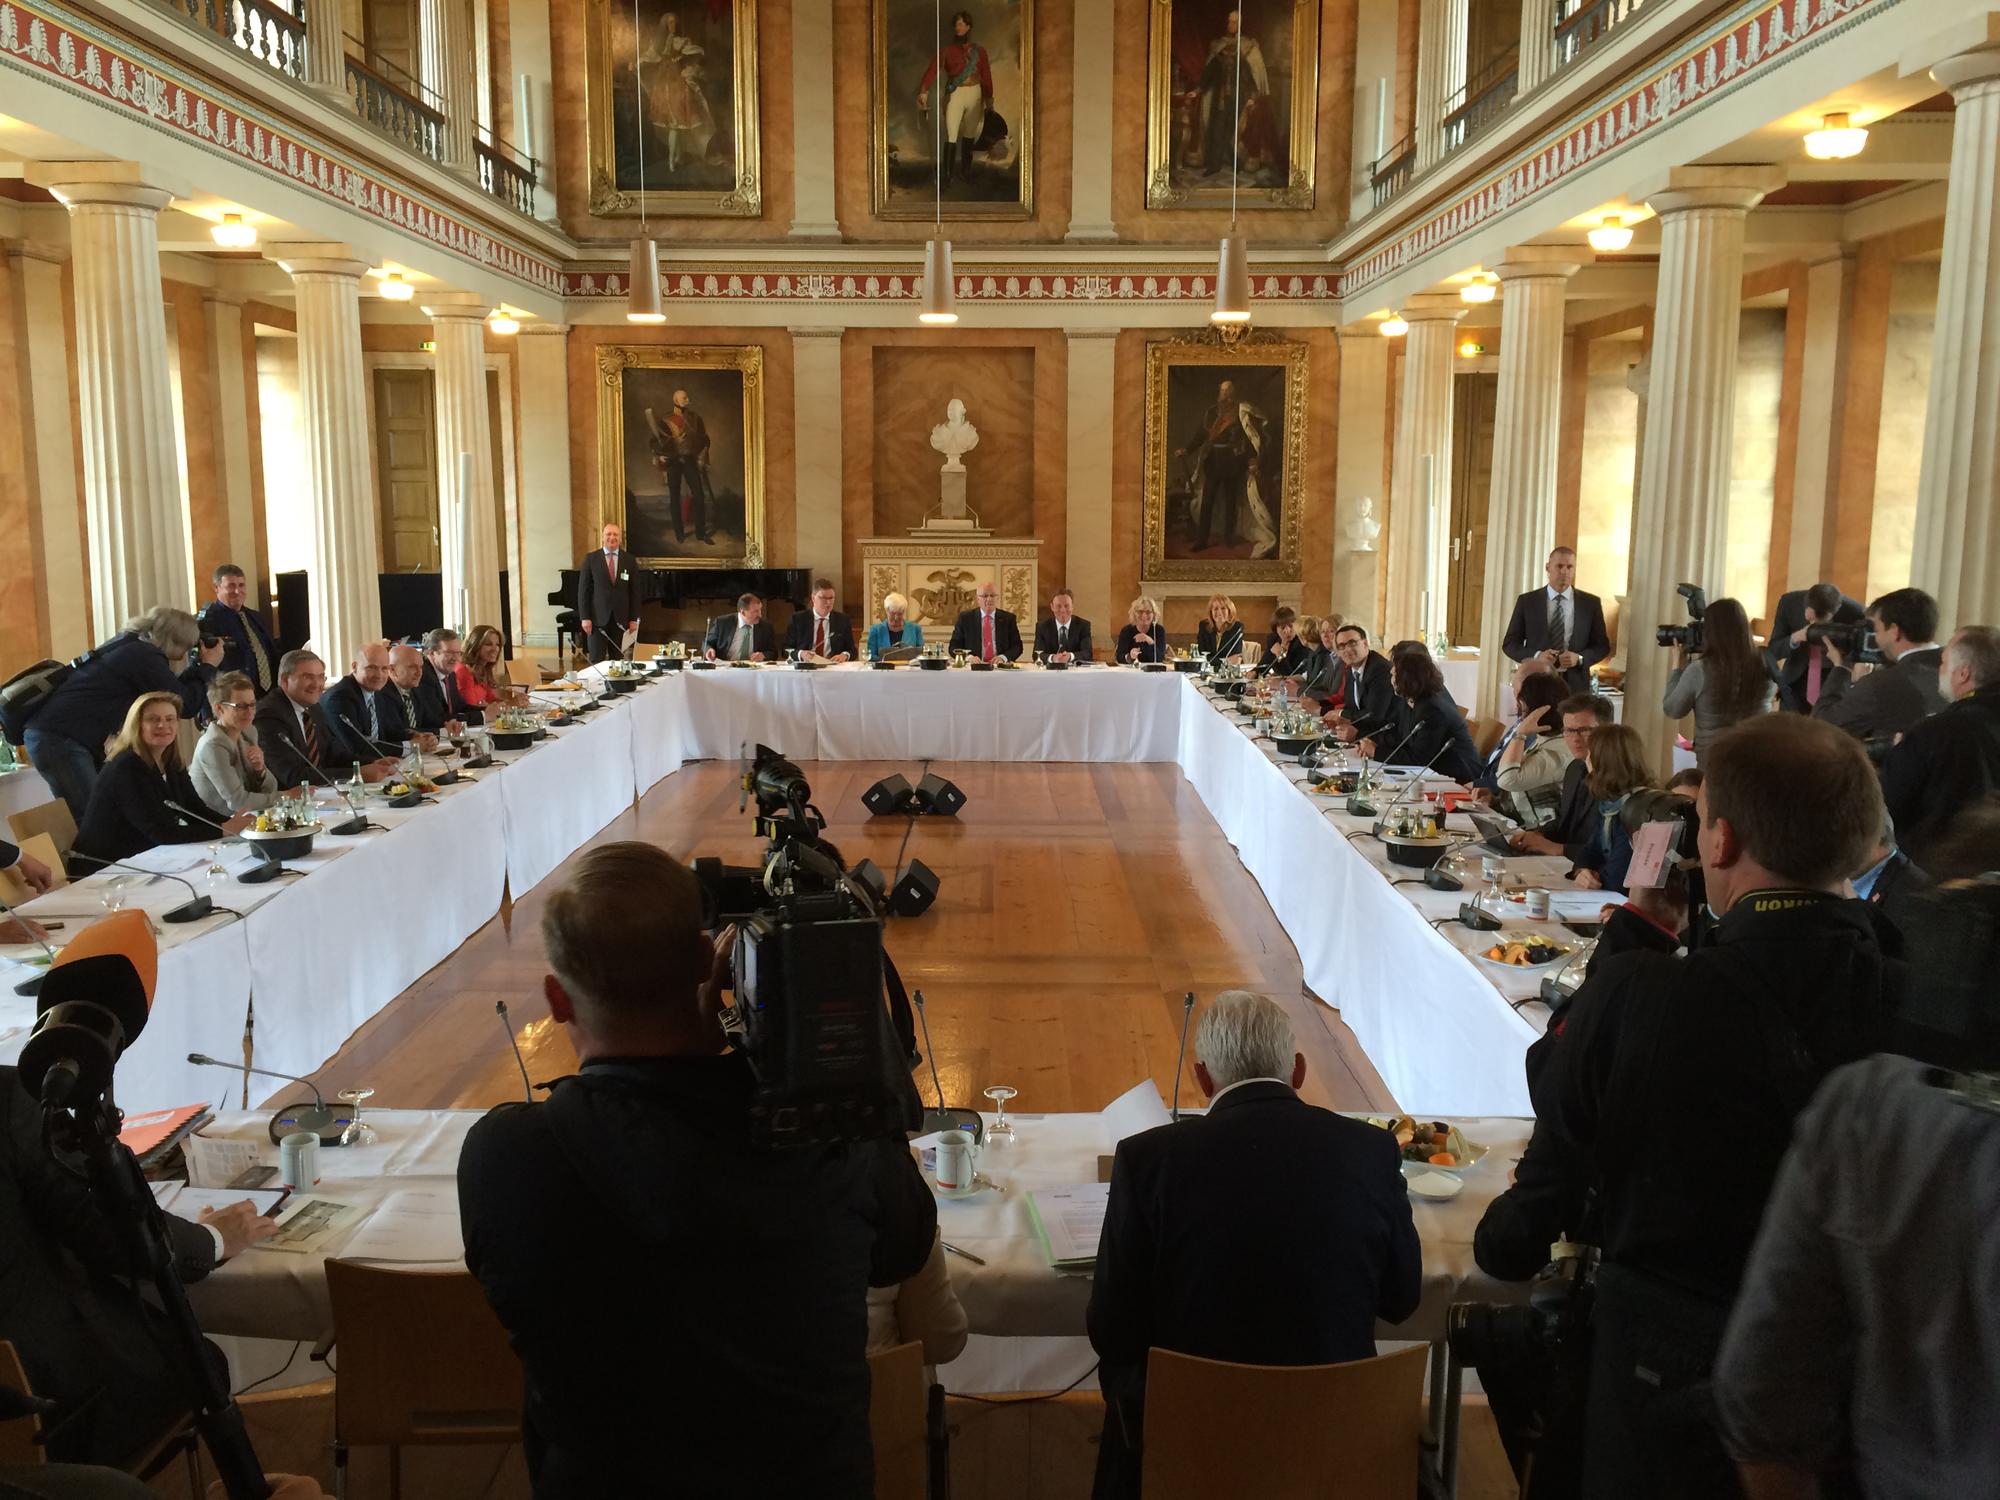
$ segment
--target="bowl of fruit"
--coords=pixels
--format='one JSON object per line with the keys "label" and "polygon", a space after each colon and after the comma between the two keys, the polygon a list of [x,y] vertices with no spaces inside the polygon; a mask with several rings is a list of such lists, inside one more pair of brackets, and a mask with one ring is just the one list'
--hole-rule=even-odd
{"label": "bowl of fruit", "polygon": [[1557,963],[1571,955],[1575,950],[1574,946],[1552,940],[1547,934],[1528,931],[1503,931],[1495,935],[1491,945],[1475,954],[1481,961],[1496,967],[1512,969],[1539,969]]}
{"label": "bowl of fruit", "polygon": [[1467,1140],[1455,1125],[1441,1121],[1421,1121],[1406,1115],[1392,1117],[1370,1116],[1368,1122],[1393,1134],[1397,1142],[1405,1175],[1435,1170],[1457,1173],[1477,1165],[1487,1153],[1487,1146]]}
{"label": "bowl of fruit", "polygon": [[537,732],[543,729],[541,716],[522,710],[502,710],[494,716],[488,726],[494,750],[519,751],[529,748],[537,738]]}

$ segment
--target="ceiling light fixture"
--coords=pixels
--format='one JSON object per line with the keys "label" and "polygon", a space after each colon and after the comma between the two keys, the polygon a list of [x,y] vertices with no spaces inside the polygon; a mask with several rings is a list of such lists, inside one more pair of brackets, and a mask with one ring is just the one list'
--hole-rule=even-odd
{"label": "ceiling light fixture", "polygon": [[1807,155],[1818,160],[1845,160],[1858,156],[1865,147],[1868,136],[1867,129],[1852,125],[1848,112],[1835,112],[1823,116],[1820,128],[1806,133],[1803,144]]}
{"label": "ceiling light fixture", "polygon": [[520,331],[521,323],[504,306],[494,311],[487,321],[488,328],[494,335],[507,336],[516,334]]}
{"label": "ceiling light fixture", "polygon": [[402,303],[409,302],[415,294],[415,287],[398,270],[385,270],[382,274],[378,290],[381,297],[388,301]]}
{"label": "ceiling light fixture", "polygon": [[211,227],[211,236],[216,246],[231,250],[244,250],[256,245],[258,234],[255,226],[245,221],[241,214],[230,212],[223,215],[221,221]]}
{"label": "ceiling light fixture", "polygon": [[1408,333],[1409,324],[1399,312],[1393,311],[1379,325],[1379,332],[1386,337],[1400,337]]}
{"label": "ceiling light fixture", "polygon": [[649,232],[647,213],[647,180],[645,160],[645,119],[643,82],[642,37],[638,0],[634,0],[634,68],[635,106],[639,109],[637,194],[641,213],[641,235],[632,241],[626,320],[631,323],[649,325],[665,323],[657,246]]}
{"label": "ceiling light fixture", "polygon": [[1482,304],[1492,302],[1497,294],[1498,286],[1497,276],[1487,272],[1477,273],[1473,279],[1461,286],[1459,295],[1463,301],[1470,304]]}
{"label": "ceiling light fixture", "polygon": [[1597,226],[1588,231],[1586,237],[1592,249],[1602,253],[1614,253],[1622,251],[1629,247],[1633,238],[1633,229],[1620,215],[1606,215]]}
{"label": "ceiling light fixture", "polygon": [[[940,66],[937,82],[940,86],[933,123],[934,191],[934,233],[926,245],[922,283],[922,305],[918,315],[920,323],[930,326],[948,326],[957,324],[951,242],[942,234],[942,170],[944,154],[952,148],[944,129],[943,70]],[[934,58],[942,59],[943,47],[941,8],[938,0],[934,0]]]}
{"label": "ceiling light fixture", "polygon": [[[1232,331],[1230,338],[1251,322],[1250,286],[1247,265],[1247,248],[1237,228],[1237,210],[1242,124],[1239,112],[1232,132],[1231,216],[1229,230],[1219,247],[1215,305],[1211,313],[1211,323]],[[1235,11],[1238,25],[1234,40],[1234,84],[1231,100],[1232,114],[1241,111],[1241,83],[1245,28],[1241,0]]]}

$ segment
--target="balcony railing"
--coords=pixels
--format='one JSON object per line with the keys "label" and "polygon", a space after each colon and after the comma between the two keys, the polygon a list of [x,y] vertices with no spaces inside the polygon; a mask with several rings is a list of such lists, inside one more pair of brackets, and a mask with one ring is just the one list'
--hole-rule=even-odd
{"label": "balcony railing", "polygon": [[346,90],[358,117],[410,150],[433,161],[443,161],[445,115],[430,102],[422,85],[384,57],[368,56],[366,62],[349,51],[345,59]]}
{"label": "balcony railing", "polygon": [[174,9],[239,50],[295,80],[303,80],[305,73],[305,33],[303,21],[272,0],[167,0]]}
{"label": "balcony railing", "polygon": [[1646,7],[1647,0],[1558,0],[1555,40],[1555,65],[1560,68],[1571,64]]}
{"label": "balcony railing", "polygon": [[1414,172],[1416,149],[1414,133],[1406,133],[1401,139],[1391,145],[1383,155],[1371,164],[1370,175],[1373,207],[1379,208],[1407,186]]}
{"label": "balcony railing", "polygon": [[483,127],[474,143],[478,178],[483,189],[524,215],[533,216],[536,182],[534,161],[494,138]]}
{"label": "balcony railing", "polygon": [[1443,153],[1448,154],[1473,140],[1507,109],[1514,99],[1518,74],[1518,56],[1510,51],[1491,60],[1456,93],[1446,101],[1446,113],[1442,123]]}

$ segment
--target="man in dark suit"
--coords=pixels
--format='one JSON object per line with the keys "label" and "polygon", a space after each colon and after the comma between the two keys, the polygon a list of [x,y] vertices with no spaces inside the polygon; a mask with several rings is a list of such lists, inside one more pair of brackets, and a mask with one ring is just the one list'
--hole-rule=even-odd
{"label": "man in dark suit", "polygon": [[[536,1497],[559,1500],[660,1494],[859,1497],[873,1494],[867,1358],[867,1288],[896,1286],[923,1268],[936,1236],[936,1206],[901,1136],[772,1150],[751,1140],[757,1081],[743,1052],[726,1051],[718,1017],[729,946],[715,947],[702,927],[702,897],[694,874],[659,847],[629,841],[593,848],[549,899],[541,922],[549,967],[542,993],[581,1061],[577,1074],[552,1084],[547,1102],[501,1104],[471,1128],[458,1164],[465,1257],[525,1368],[524,1447]],[[743,1412],[783,1413],[783,1440],[744,1442]],[[713,1273],[720,1257],[747,1294],[717,1295]]]}
{"label": "man in dark suit", "polygon": [[846,615],[834,609],[836,591],[831,581],[821,578],[813,581],[808,610],[793,613],[789,622],[785,644],[787,652],[810,653],[824,661],[850,661],[856,649],[851,625]]}
{"label": "man in dark suit", "polygon": [[248,586],[244,570],[231,562],[217,565],[211,577],[215,598],[200,611],[199,622],[203,635],[221,640],[224,649],[217,673],[234,671],[249,676],[259,697],[269,692],[275,684],[275,666],[279,655],[267,626],[260,615],[248,606]]}
{"label": "man in dark suit", "polygon": [[763,620],[763,600],[752,592],[739,596],[738,607],[734,613],[717,617],[711,621],[703,642],[704,655],[710,660],[765,661],[776,655],[774,635],[770,625]]}
{"label": "man in dark suit", "polygon": [[1073,594],[1066,588],[1061,588],[1051,597],[1050,617],[1037,625],[1035,649],[1043,661],[1086,662],[1094,660],[1090,621],[1075,615]]}
{"label": "man in dark suit", "polygon": [[632,580],[628,558],[621,552],[622,532],[618,523],[606,523],[601,532],[601,547],[585,555],[579,569],[577,609],[581,628],[586,637],[588,660],[595,662],[623,654],[622,636],[626,627],[638,621],[637,587]]}
{"label": "man in dark suit", "polygon": [[1914,725],[1888,754],[1882,765],[1883,793],[1903,847],[1920,866],[1933,867],[1932,848],[1950,832],[1961,814],[2000,791],[2000,627],[1970,626],[1957,631],[1942,653],[1941,685],[1951,705]]}
{"label": "man in dark suit", "polygon": [[1812,712],[1824,687],[1825,676],[1832,666],[1822,645],[1807,642],[1810,627],[1830,623],[1849,625],[1860,623],[1866,618],[1862,605],[1844,595],[1834,584],[1822,581],[1805,590],[1794,590],[1781,595],[1769,630],[1766,653],[1779,687],[1780,709],[1802,713]]}
{"label": "man in dark suit", "polygon": [[1564,741],[1573,758],[1565,771],[1555,815],[1542,829],[1517,832],[1510,839],[1516,852],[1561,855],[1575,861],[1590,841],[1597,800],[1589,794],[1587,756],[1592,735],[1597,729],[1613,722],[1613,708],[1609,698],[1585,692],[1564,700],[1559,709]]}
{"label": "man in dark suit", "polygon": [[1088,1311],[1088,1334],[1102,1361],[1100,1383],[1108,1405],[1094,1493],[1098,1499],[1138,1495],[1148,1350],[1155,1347],[1214,1360],[1270,1365],[1312,1365],[1372,1358],[1378,1321],[1401,1322],[1420,1300],[1421,1254],[1392,1134],[1302,1102],[1295,1092],[1306,1072],[1284,1012],[1265,996],[1228,990],[1202,1016],[1195,1040],[1195,1076],[1211,1102],[1209,1113],[1134,1135],[1118,1145]]}
{"label": "man in dark suit", "polygon": [[1370,649],[1366,628],[1352,622],[1333,626],[1329,620],[1322,623],[1322,637],[1329,628],[1333,629],[1332,660],[1326,663],[1321,673],[1307,684],[1306,695],[1324,704],[1337,692],[1342,703],[1337,715],[1327,715],[1327,721],[1338,739],[1349,743],[1362,736],[1380,734],[1393,716],[1396,701],[1388,660]]}
{"label": "man in dark suit", "polygon": [[1015,662],[1022,654],[1022,642],[1015,615],[999,608],[997,585],[990,581],[980,584],[976,592],[977,608],[962,612],[955,623],[949,646],[951,652],[965,651],[978,660],[1004,659]]}
{"label": "man in dark suit", "polygon": [[413,690],[417,700],[422,725],[443,724],[478,725],[483,723],[483,709],[464,704],[457,690],[456,671],[463,658],[463,646],[459,633],[446,627],[438,627],[426,633],[422,640],[423,667],[419,681]]}
{"label": "man in dark suit", "polygon": [[384,738],[401,742],[414,741],[425,753],[435,749],[439,732],[456,733],[459,727],[450,721],[441,697],[434,706],[422,691],[427,669],[425,659],[417,647],[404,643],[390,648],[390,690],[381,696],[386,718]]}
{"label": "man in dark suit", "polygon": [[335,765],[376,763],[392,756],[392,747],[402,742],[396,731],[400,723],[400,710],[389,705],[396,695],[390,688],[390,651],[385,642],[371,642],[356,656],[351,673],[325,689],[319,707],[335,741]]}
{"label": "man in dark suit", "polygon": [[1543,655],[1576,693],[1588,691],[1590,668],[1610,655],[1610,645],[1600,598],[1573,588],[1576,552],[1568,547],[1556,547],[1545,563],[1547,587],[1519,595],[1501,647],[1509,658],[1519,663],[1532,655]]}
{"label": "man in dark suit", "polygon": [[[313,652],[301,649],[285,653],[278,665],[278,687],[258,701],[253,722],[268,771],[279,788],[328,785],[339,779],[334,773],[344,769],[341,754],[342,738],[331,728],[320,702],[327,686],[324,660]],[[384,763],[372,756],[363,766],[363,780],[380,781],[386,773]]]}
{"label": "man in dark suit", "polygon": [[1934,640],[1940,615],[1935,600],[1919,589],[1905,588],[1883,595],[1868,606],[1868,618],[1884,661],[1857,679],[1852,676],[1847,653],[1831,638],[1826,643],[1830,669],[1824,673],[1813,714],[1866,742],[1879,742],[1884,745],[1925,717],[1947,706],[1939,683],[1942,649]]}

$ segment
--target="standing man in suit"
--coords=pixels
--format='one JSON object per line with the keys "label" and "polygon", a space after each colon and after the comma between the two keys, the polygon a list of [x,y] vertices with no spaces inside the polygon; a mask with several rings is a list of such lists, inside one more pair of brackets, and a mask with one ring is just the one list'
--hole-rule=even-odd
{"label": "standing man in suit", "polygon": [[771,626],[763,620],[763,602],[759,596],[747,592],[740,596],[736,613],[716,617],[711,621],[703,643],[704,656],[709,660],[764,661],[777,654]]}
{"label": "standing man in suit", "polygon": [[998,608],[998,592],[996,583],[989,581],[980,584],[976,591],[977,608],[960,613],[948,646],[951,652],[965,651],[977,659],[990,662],[999,659],[1014,661],[1022,655],[1022,642],[1016,618],[1012,613]]}
{"label": "standing man in suit", "polygon": [[637,590],[631,576],[629,561],[621,551],[622,531],[617,523],[606,523],[601,532],[601,547],[587,554],[580,565],[577,606],[581,627],[587,638],[587,658],[593,663],[623,654],[622,637],[626,627],[636,623],[638,616]]}
{"label": "standing man in suit", "polygon": [[[1364,735],[1380,735],[1394,718],[1396,700],[1390,662],[1371,649],[1365,627],[1351,622],[1332,627],[1333,660],[1318,682],[1322,694],[1339,694],[1341,706],[1325,715],[1325,721],[1342,743],[1350,743]],[[1330,698],[1322,695],[1317,701],[1328,702]]]}
{"label": "standing man in suit", "polygon": [[1855,679],[1847,662],[1848,653],[1830,637],[1826,642],[1831,669],[1823,674],[1813,714],[1866,742],[1887,742],[1947,705],[1938,680],[1943,648],[1934,641],[1940,614],[1935,599],[1919,589],[1905,588],[1883,595],[1868,606],[1868,619],[1885,662]]}
{"label": "standing man in suit", "polygon": [[239,672],[250,678],[260,698],[275,686],[275,665],[279,654],[262,616],[248,606],[247,579],[243,569],[231,562],[216,566],[211,577],[215,598],[200,612],[199,623],[203,636],[221,640],[224,652],[217,673]]}
{"label": "standing man in suit", "polygon": [[789,621],[785,645],[787,652],[808,653],[817,660],[843,662],[852,659],[856,649],[851,625],[846,615],[834,609],[836,590],[831,581],[820,578],[813,581],[808,610],[794,613]]}
{"label": "standing man in suit", "polygon": [[1094,660],[1090,622],[1075,615],[1073,595],[1066,587],[1052,595],[1049,619],[1040,622],[1036,629],[1035,648],[1042,660],[1072,663]]}
{"label": "standing man in suit", "polygon": [[1373,1357],[1376,1321],[1402,1322],[1420,1302],[1421,1254],[1393,1135],[1299,1100],[1306,1065],[1282,1009],[1262,995],[1227,990],[1203,1014],[1195,1037],[1195,1077],[1211,1102],[1209,1112],[1129,1137],[1117,1149],[1087,1319],[1107,1407],[1094,1494],[1098,1500],[1139,1495],[1147,1360],[1153,1347],[1214,1360],[1267,1365],[1316,1365]]}
{"label": "standing man in suit", "polygon": [[1551,552],[1545,565],[1546,587],[1519,596],[1503,641],[1502,651],[1517,663],[1534,654],[1546,657],[1552,669],[1562,674],[1574,693],[1589,691],[1589,669],[1610,655],[1610,645],[1600,598],[1574,589],[1575,551],[1561,545]]}
{"label": "standing man in suit", "polygon": [[1824,688],[1826,675],[1831,666],[1823,644],[1807,642],[1810,627],[1827,624],[1860,624],[1866,616],[1861,605],[1843,594],[1833,583],[1821,581],[1808,589],[1783,593],[1773,616],[1766,652],[1779,687],[1780,710],[1802,713],[1812,713]]}

